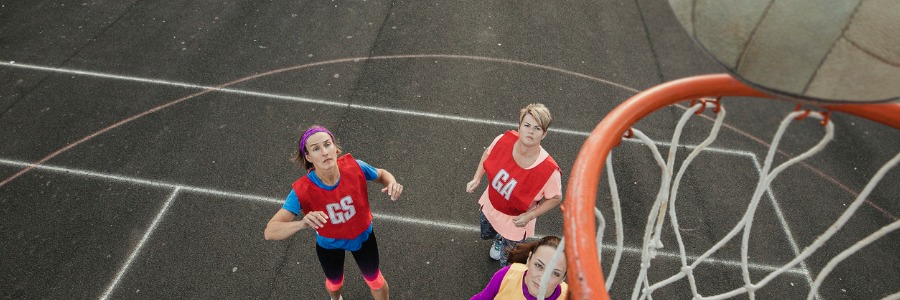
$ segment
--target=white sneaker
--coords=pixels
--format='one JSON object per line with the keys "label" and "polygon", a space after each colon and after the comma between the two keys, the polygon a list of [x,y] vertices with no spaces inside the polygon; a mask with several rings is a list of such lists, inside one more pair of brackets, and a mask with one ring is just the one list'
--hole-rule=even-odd
{"label": "white sneaker", "polygon": [[491,258],[495,260],[499,260],[501,257],[501,246],[499,240],[495,239],[494,238],[493,244],[490,250],[489,254]]}

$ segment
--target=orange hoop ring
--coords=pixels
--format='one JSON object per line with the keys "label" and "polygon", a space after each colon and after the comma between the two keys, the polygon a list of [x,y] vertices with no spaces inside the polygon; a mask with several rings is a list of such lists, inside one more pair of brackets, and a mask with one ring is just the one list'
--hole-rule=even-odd
{"label": "orange hoop ring", "polygon": [[[639,93],[619,105],[608,114],[603,119],[590,134],[580,150],[572,169],[566,192],[567,196],[561,208],[564,216],[564,234],[567,245],[565,249],[569,271],[567,276],[572,299],[595,299],[606,300],[610,299],[605,286],[605,281],[598,257],[598,251],[595,240],[596,230],[594,210],[599,180],[606,158],[612,149],[620,143],[622,136],[632,125],[645,116],[664,107],[684,101],[709,96],[736,96],[766,98],[774,98],[744,84],[727,74],[714,74],[691,77],[661,84]],[[862,117],[900,129],[900,103],[889,103],[885,104],[855,104],[821,105],[824,109],[842,112]]]}

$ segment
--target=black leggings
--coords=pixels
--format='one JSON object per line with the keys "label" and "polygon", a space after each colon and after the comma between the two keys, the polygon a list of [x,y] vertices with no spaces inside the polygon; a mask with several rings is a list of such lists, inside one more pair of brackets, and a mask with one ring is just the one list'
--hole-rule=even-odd
{"label": "black leggings", "polygon": [[[379,278],[380,273],[379,266],[379,256],[376,238],[373,230],[368,239],[364,242],[359,250],[351,252],[364,278],[368,282],[372,282]],[[316,244],[316,252],[328,283],[339,287],[343,283],[345,254],[346,250],[340,249],[327,249]]]}

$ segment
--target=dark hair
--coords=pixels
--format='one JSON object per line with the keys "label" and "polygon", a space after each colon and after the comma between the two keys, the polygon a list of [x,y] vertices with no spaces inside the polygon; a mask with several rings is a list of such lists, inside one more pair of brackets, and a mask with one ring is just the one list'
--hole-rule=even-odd
{"label": "dark hair", "polygon": [[297,143],[298,147],[296,151],[292,154],[291,160],[295,163],[301,165],[304,169],[309,170],[313,169],[313,164],[306,160],[304,153],[306,149],[305,141],[304,137],[308,137],[307,133],[316,132],[320,129],[322,129],[332,137],[332,141],[334,145],[337,149],[337,155],[342,154],[342,150],[334,137],[331,132],[324,128],[318,125],[314,125],[304,130],[303,134],[299,137]]}
{"label": "dark hair", "polygon": [[514,248],[509,248],[506,250],[508,254],[507,261],[511,263],[519,263],[526,264],[530,254],[542,246],[549,246],[555,250],[559,245],[561,240],[558,236],[546,236],[537,241],[519,244]]}

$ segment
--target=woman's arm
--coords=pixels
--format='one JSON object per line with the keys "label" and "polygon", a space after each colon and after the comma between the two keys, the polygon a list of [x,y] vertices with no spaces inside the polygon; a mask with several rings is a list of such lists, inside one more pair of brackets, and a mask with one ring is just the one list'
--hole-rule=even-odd
{"label": "woman's arm", "polygon": [[311,227],[318,228],[324,225],[327,219],[327,215],[320,211],[316,211],[308,213],[300,221],[294,221],[295,217],[293,213],[285,209],[280,209],[269,221],[264,231],[264,236],[266,240],[284,240],[300,230]]}
{"label": "woman's arm", "polygon": [[560,171],[554,171],[543,187],[542,192],[545,197],[548,195],[556,195],[549,198],[546,198],[542,201],[537,206],[518,216],[513,218],[514,225],[518,227],[522,227],[526,226],[528,222],[546,213],[561,203],[562,186],[561,181],[561,175]]}
{"label": "woman's arm", "polygon": [[386,170],[382,169],[377,169],[378,173],[378,177],[376,180],[381,183],[385,187],[380,191],[387,193],[390,197],[391,200],[397,200],[403,191],[403,186],[398,183],[395,178],[391,173]]}
{"label": "woman's arm", "polygon": [[480,185],[480,181],[485,172],[483,165],[484,161],[486,160],[489,155],[491,150],[492,150],[493,144],[485,149],[478,164],[474,175],[472,180],[467,183],[466,190],[469,193],[474,193],[475,189]]}
{"label": "woman's arm", "polygon": [[543,200],[539,205],[532,209],[512,219],[516,227],[525,227],[531,220],[536,218],[546,213],[552,209],[560,204],[562,196],[558,195],[548,199]]}

